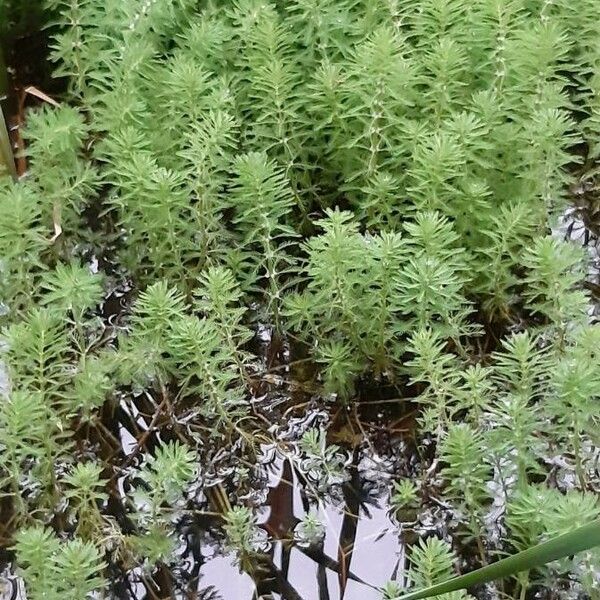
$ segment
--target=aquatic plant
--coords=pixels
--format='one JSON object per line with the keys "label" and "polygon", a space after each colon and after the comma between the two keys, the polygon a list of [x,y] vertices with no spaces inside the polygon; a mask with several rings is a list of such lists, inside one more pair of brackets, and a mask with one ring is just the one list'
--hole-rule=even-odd
{"label": "aquatic plant", "polygon": [[318,490],[325,490],[332,485],[342,483],[348,476],[345,467],[346,458],[337,445],[327,443],[325,430],[314,428],[307,430],[299,441],[299,448],[302,453],[299,468],[304,472],[311,482],[315,484]]}
{"label": "aquatic plant", "polygon": [[[445,542],[435,537],[431,537],[413,548],[413,552],[410,558],[410,565],[409,578],[412,585],[418,589],[424,589],[451,578],[455,573],[454,565],[455,557],[449,545]],[[461,591],[457,591],[444,596],[445,600],[467,600],[472,597]]]}
{"label": "aquatic plant", "polygon": [[414,482],[408,479],[404,479],[393,483],[393,490],[390,499],[390,501],[395,510],[399,510],[416,506],[418,502],[418,487]]}
{"label": "aquatic plant", "polygon": [[296,539],[300,544],[314,545],[322,543],[326,533],[324,524],[315,513],[308,513],[298,525],[294,533]]}
{"label": "aquatic plant", "polygon": [[23,574],[28,584],[28,594],[35,600],[46,598],[66,598],[73,600],[89,597],[92,592],[102,589],[105,583],[101,574],[104,567],[100,551],[90,542],[84,542],[78,539],[62,542],[48,529],[37,526],[23,529],[16,537],[15,549]]}
{"label": "aquatic plant", "polygon": [[252,512],[248,507],[240,506],[232,507],[224,516],[225,522],[224,529],[229,543],[232,549],[237,553],[240,560],[246,560],[257,552],[256,538],[257,534],[256,519]]}
{"label": "aquatic plant", "polygon": [[[0,287],[1,349],[10,384],[0,405],[0,481],[9,520],[6,528],[31,597],[88,597],[111,577],[103,561],[129,572],[142,565],[144,576],[173,559],[175,528],[193,513],[203,482],[197,476],[225,446],[241,458],[224,493],[240,491],[261,444],[271,437],[274,412],[262,413],[261,398],[278,385],[302,391],[304,399],[333,412],[337,420],[355,415],[374,384],[417,407],[416,462],[393,489],[393,505],[415,511],[432,498],[452,516],[450,532],[484,564],[503,551],[521,550],[568,530],[565,513],[578,510],[582,524],[597,518],[594,444],[598,441],[599,327],[593,322],[586,252],[555,234],[557,221],[575,191],[594,187],[599,169],[600,5],[590,1],[576,11],[564,0],[421,0],[327,0],[202,0],[47,0],[51,58],[66,87],[59,104],[28,109],[23,130],[25,172],[17,183],[4,176],[0,182]],[[346,442],[362,443],[362,432],[346,430],[333,437],[320,422],[298,435],[294,467],[321,494],[341,489],[348,478]],[[411,548],[411,584],[426,587],[455,574],[455,560],[446,543],[429,537]],[[251,508],[226,498],[218,513],[231,546],[247,558],[255,556],[256,521]],[[521,595],[560,572],[593,591],[592,555],[585,554],[553,570],[536,567],[504,587],[507,597]],[[130,455],[123,450],[117,420],[127,413],[136,428]],[[309,515],[299,529],[304,542],[317,542],[323,529]],[[488,535],[493,507],[503,536]],[[65,568],[76,574],[69,590],[64,583]]]}

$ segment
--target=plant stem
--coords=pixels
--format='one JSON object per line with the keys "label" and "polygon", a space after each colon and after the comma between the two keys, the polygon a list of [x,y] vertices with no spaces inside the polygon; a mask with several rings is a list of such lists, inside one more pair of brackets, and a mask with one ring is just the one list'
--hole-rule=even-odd
{"label": "plant stem", "polygon": [[518,579],[520,587],[520,593],[519,600],[525,600],[527,591],[529,586],[529,570],[520,575]]}

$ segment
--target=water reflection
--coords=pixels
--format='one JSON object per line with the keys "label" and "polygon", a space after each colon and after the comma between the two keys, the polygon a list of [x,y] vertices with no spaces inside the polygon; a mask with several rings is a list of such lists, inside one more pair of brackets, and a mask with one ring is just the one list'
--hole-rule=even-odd
{"label": "water reflection", "polygon": [[201,597],[208,598],[206,591],[210,590],[214,590],[214,600],[218,598],[222,600],[234,599],[239,600],[253,600],[255,597],[255,591],[256,587],[251,577],[243,572],[241,573],[235,563],[235,557],[232,555],[217,556],[207,561],[201,569],[200,585],[205,594]]}
{"label": "water reflection", "polygon": [[[380,586],[403,572],[403,549],[397,526],[389,516],[386,486],[365,477],[365,472],[356,468],[364,457],[357,453],[353,460],[352,477],[338,492],[315,499],[306,488],[307,484],[289,456],[276,452],[269,452],[269,464],[264,465],[268,481],[267,501],[259,513],[259,523],[272,536],[273,542],[266,558],[270,566],[269,574],[259,581],[240,571],[233,555],[207,557],[206,563],[200,568],[199,589],[216,594],[210,599],[231,600],[281,599],[289,600],[381,600]],[[310,511],[324,525],[325,534],[321,544],[303,545],[294,540],[295,530]],[[382,471],[380,478],[385,482],[390,474]],[[376,471],[370,468],[368,476],[376,475]]]}

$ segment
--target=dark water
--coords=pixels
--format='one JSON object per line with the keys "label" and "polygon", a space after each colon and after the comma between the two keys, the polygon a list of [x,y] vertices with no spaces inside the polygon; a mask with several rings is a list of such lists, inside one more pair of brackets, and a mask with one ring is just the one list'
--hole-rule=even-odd
{"label": "dark water", "polygon": [[[294,466],[295,456],[290,459],[287,452],[265,447],[264,462],[259,468],[267,478],[267,486],[255,490],[256,497],[245,500],[250,504],[264,500],[255,510],[262,545],[255,561],[263,566],[255,572],[243,570],[234,552],[228,550],[218,518],[181,519],[180,546],[171,565],[145,573],[140,568],[127,572],[112,564],[112,581],[105,597],[141,600],[161,599],[234,600],[280,599],[285,600],[379,600],[382,593],[377,589],[391,579],[403,580],[405,558],[400,526],[389,513],[388,491],[392,464],[357,452],[358,465],[349,465],[351,479],[318,496]],[[294,534],[309,511],[324,525],[324,537],[319,544],[310,546],[294,540]],[[9,564],[3,573],[0,569],[0,600],[23,600],[22,581],[13,575]],[[197,509],[208,508],[200,502]],[[122,480],[117,486],[127,485]]]}
{"label": "dark water", "polygon": [[[235,553],[228,550],[222,531],[222,521],[217,517],[200,516],[182,520],[178,558],[168,570],[166,585],[148,585],[148,578],[141,578],[139,572],[127,573],[120,588],[113,587],[112,597],[144,599],[157,598],[194,598],[208,600],[255,600],[260,598],[290,600],[380,600],[381,586],[391,579],[403,580],[405,561],[403,531],[390,510],[389,491],[399,464],[404,461],[404,446],[399,438],[394,451],[383,457],[369,444],[339,450],[345,462],[345,478],[322,490],[302,469],[302,458],[296,443],[285,440],[263,446],[256,465],[249,473],[252,483],[241,498],[231,500],[253,507],[259,531],[259,550],[250,568],[241,566]],[[309,545],[296,539],[303,520],[309,512],[323,524],[324,535],[320,543]],[[325,413],[317,411],[293,422],[286,435],[302,425],[314,426]],[[121,438],[125,448],[134,448],[135,437],[121,425]],[[197,507],[198,515],[211,512],[210,500],[201,494]],[[212,476],[226,488],[228,466],[220,474],[218,468]],[[160,579],[155,572],[150,578],[156,583]],[[133,420],[139,424],[143,418],[135,414]]]}
{"label": "dark water", "polygon": [[[269,554],[273,564],[293,592],[276,583],[272,598],[300,597],[306,600],[315,599],[377,600],[382,597],[377,587],[395,576],[403,560],[403,548],[397,526],[390,518],[386,498],[369,497],[367,501],[352,500],[352,491],[348,502],[321,501],[311,510],[325,526],[325,536],[320,548],[304,548],[288,540],[293,537],[293,529],[307,513],[297,476],[292,475],[291,482],[277,478],[286,475],[285,459],[278,458],[270,491],[270,500],[260,512],[259,522],[271,529],[275,526],[281,538],[272,542]],[[214,554],[209,546],[206,550],[206,562],[200,569],[199,588],[211,588],[224,600],[251,600],[257,597],[256,584],[249,575],[241,573],[232,554]]]}

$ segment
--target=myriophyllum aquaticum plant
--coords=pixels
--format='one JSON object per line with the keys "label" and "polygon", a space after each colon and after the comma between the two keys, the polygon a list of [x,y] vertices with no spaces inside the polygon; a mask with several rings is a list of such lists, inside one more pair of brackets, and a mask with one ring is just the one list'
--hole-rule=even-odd
{"label": "myriophyllum aquaticum plant", "polygon": [[[148,568],[173,560],[177,519],[185,512],[200,465],[212,447],[227,444],[254,457],[258,429],[252,395],[261,389],[255,330],[269,331],[278,358],[290,351],[312,365],[319,397],[351,408],[366,381],[391,387],[417,408],[418,440],[426,439],[436,468],[396,487],[394,505],[413,507],[431,493],[450,512],[461,544],[476,544],[479,560],[489,562],[494,551],[521,550],[569,529],[564,514],[580,514],[582,523],[597,518],[594,446],[598,440],[599,327],[590,322],[586,258],[581,248],[550,234],[583,172],[584,186],[594,186],[600,152],[600,6],[595,2],[521,0],[391,0],[203,0],[47,0],[51,59],[66,88],[59,105],[28,109],[23,134],[27,171],[18,182],[0,175],[0,281],[3,361],[10,384],[0,405],[0,481],[11,518],[7,531],[32,600],[67,596],[80,600],[105,587],[108,563]],[[111,452],[111,418],[141,396],[151,406],[152,434],[160,434],[123,489],[127,528],[106,514],[119,474]],[[431,538],[412,547],[408,580],[415,587],[427,586],[454,574],[455,560],[447,543]],[[303,462],[319,488],[346,480],[341,454],[316,430],[302,438]],[[596,594],[591,554],[533,571],[503,589],[517,597],[561,574]],[[249,554],[255,523],[250,509],[237,508],[225,516],[225,531],[238,552]],[[499,493],[506,508],[499,548],[486,547],[490,513]],[[110,305],[119,286],[128,289],[116,316]],[[385,597],[400,595],[391,583]],[[560,462],[563,479],[551,471]],[[531,512],[539,497],[544,510]]]}

